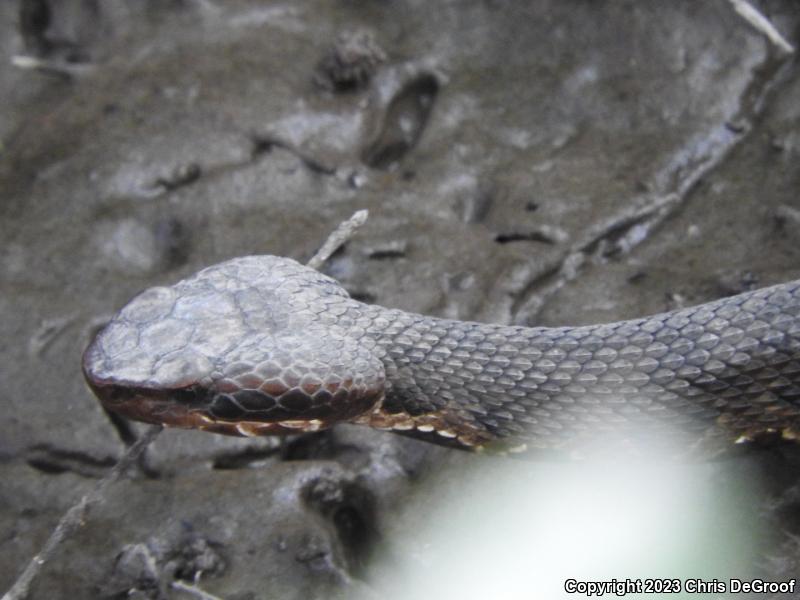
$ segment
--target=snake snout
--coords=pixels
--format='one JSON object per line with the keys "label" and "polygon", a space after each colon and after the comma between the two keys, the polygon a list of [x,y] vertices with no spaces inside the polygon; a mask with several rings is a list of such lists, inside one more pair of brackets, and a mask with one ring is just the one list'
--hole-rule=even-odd
{"label": "snake snout", "polygon": [[207,395],[199,383],[200,379],[208,373],[208,365],[193,353],[185,353],[181,356],[157,360],[143,353],[135,330],[126,323],[113,321],[97,334],[84,353],[82,359],[82,371],[88,386],[106,409],[135,420],[181,427],[197,427],[201,421],[197,408],[208,404]]}
{"label": "snake snout", "polygon": [[199,427],[203,424],[203,419],[196,407],[205,404],[202,391],[194,388],[180,389],[158,389],[136,386],[122,382],[110,382],[92,379],[91,374],[84,372],[87,383],[104,407],[108,410],[134,420],[164,425],[188,428]]}

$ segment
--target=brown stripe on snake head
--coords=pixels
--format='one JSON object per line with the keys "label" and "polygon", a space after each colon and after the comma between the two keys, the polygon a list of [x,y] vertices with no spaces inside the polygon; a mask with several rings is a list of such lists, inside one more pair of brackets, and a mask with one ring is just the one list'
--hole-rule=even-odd
{"label": "brown stripe on snake head", "polygon": [[120,383],[98,381],[87,374],[86,378],[90,387],[106,408],[130,419],[172,427],[197,429],[234,436],[284,435],[323,430],[339,422],[345,422],[368,410],[377,402],[382,391],[359,388],[352,385],[352,381],[322,387],[316,384],[288,389],[272,385],[266,387],[274,396],[258,390],[231,389],[228,381],[223,387],[228,393],[210,395],[207,389],[195,387],[179,389],[159,389]]}

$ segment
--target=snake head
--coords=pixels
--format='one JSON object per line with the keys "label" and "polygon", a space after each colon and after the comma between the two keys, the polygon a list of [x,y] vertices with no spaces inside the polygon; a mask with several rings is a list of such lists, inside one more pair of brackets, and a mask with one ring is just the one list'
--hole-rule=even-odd
{"label": "snake head", "polygon": [[170,287],[152,287],[130,301],[93,340],[83,355],[83,373],[89,386],[107,409],[137,420],[180,427],[195,428],[236,435],[269,435],[322,429],[338,422],[350,421],[372,409],[382,398],[385,378],[382,362],[366,347],[350,337],[335,315],[344,316],[353,302],[337,282],[289,259],[270,256],[256,256],[234,259],[206,269]]}

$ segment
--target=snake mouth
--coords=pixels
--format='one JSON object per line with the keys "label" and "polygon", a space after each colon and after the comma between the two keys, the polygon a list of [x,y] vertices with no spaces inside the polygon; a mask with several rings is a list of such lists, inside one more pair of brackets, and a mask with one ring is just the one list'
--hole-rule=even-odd
{"label": "snake mouth", "polygon": [[236,436],[249,436],[278,435],[323,429],[328,426],[318,419],[288,420],[270,422],[240,419],[225,419],[214,415],[209,408],[208,395],[196,388],[172,389],[158,389],[117,382],[100,382],[87,376],[86,380],[95,395],[106,409],[127,418],[138,421],[185,429],[197,429]]}
{"label": "snake mouth", "polygon": [[214,414],[214,404],[204,390],[196,388],[172,389],[167,390],[144,387],[135,387],[119,383],[101,383],[87,378],[88,385],[106,409],[130,419],[155,424],[186,429],[196,429],[229,435],[246,437],[294,434],[324,430],[343,420],[334,414],[324,418],[320,416],[276,414],[270,416],[252,415],[236,418],[225,418]]}
{"label": "snake mouth", "polygon": [[195,428],[204,423],[202,406],[205,402],[202,391],[196,388],[170,389],[159,389],[117,381],[105,381],[94,379],[84,371],[85,378],[89,387],[105,408],[110,411],[131,419],[144,422],[184,428]]}
{"label": "snake mouth", "polygon": [[167,387],[147,382],[138,382],[116,377],[101,375],[103,369],[98,369],[102,359],[95,342],[87,348],[82,361],[82,372],[88,386],[101,403],[105,409],[130,419],[149,423],[182,428],[197,428],[206,423],[204,406],[209,405],[208,393],[200,387],[190,382],[183,386]]}

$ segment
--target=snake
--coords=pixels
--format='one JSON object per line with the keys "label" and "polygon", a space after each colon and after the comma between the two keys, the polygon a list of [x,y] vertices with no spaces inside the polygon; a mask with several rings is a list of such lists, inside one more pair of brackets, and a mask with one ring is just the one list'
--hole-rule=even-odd
{"label": "snake", "polygon": [[356,423],[452,447],[476,450],[574,450],[602,442],[632,448],[667,445],[702,452],[760,440],[794,440],[800,436],[800,281],[784,283],[648,317],[594,325],[551,327],[523,327],[437,318],[358,302],[334,279],[288,258],[261,255],[236,258],[206,268],[174,285],[149,288],[130,301],[98,332],[83,354],[82,369],[87,384],[106,409],[138,421],[240,436],[284,435],[325,430],[339,423]]}

